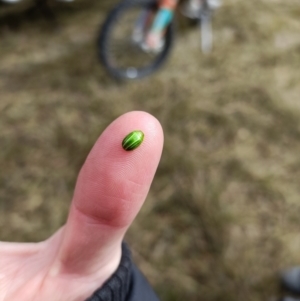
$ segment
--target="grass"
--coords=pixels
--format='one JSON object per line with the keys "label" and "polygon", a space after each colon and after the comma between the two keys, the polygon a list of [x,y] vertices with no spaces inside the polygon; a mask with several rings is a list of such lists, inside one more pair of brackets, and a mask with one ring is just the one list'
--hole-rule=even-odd
{"label": "grass", "polygon": [[37,15],[30,19],[24,13],[27,3],[0,14],[0,84],[0,214],[1,240],[20,241],[39,241],[49,236],[65,222],[77,173],[89,150],[103,129],[116,117],[130,110],[145,110],[160,119],[165,133],[165,147],[159,168],[145,205],[127,235],[136,261],[155,288],[163,301],[175,300],[236,301],[270,300],[278,295],[277,274],[284,267],[299,264],[300,235],[299,230],[300,133],[299,76],[300,49],[299,22],[300,11],[294,0],[278,1],[247,1],[227,0],[214,17],[215,46],[213,52],[206,56],[199,51],[199,31],[195,28],[183,29],[184,21],[180,17],[175,47],[168,63],[159,73],[142,81],[120,84],[109,78],[98,62],[96,55],[95,38],[107,12],[115,4],[109,1],[88,0],[67,4],[52,4],[57,18],[54,26]]}

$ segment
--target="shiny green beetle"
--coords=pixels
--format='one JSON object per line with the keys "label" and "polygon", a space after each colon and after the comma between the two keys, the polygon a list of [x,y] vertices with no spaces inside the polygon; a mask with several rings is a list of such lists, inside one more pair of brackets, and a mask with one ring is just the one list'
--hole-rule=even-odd
{"label": "shiny green beetle", "polygon": [[144,133],[141,131],[137,130],[128,134],[124,139],[122,143],[122,146],[124,150],[129,151],[136,149],[139,145],[140,146],[144,139]]}

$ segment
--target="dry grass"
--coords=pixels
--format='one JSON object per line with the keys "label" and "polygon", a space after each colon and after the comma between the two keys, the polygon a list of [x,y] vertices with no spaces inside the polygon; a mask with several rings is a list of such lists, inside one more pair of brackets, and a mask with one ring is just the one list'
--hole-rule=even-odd
{"label": "dry grass", "polygon": [[264,0],[245,1],[227,0],[215,17],[214,24],[217,41],[212,55],[204,56],[199,52],[198,29],[179,31],[175,48],[169,62],[161,72],[145,80],[128,84],[119,84],[107,77],[96,58],[95,37],[108,9],[114,5],[109,1],[88,0],[70,5],[53,4],[57,17],[56,29],[41,19],[30,20],[24,16],[23,10],[1,15],[0,80],[0,223],[2,240],[25,241],[36,241],[46,238],[64,223],[78,170],[92,145],[105,126],[122,113],[132,110],[145,110],[156,116],[162,124],[165,132],[165,145],[162,160],[145,206],[130,230],[127,239],[131,244],[136,260],[163,300],[248,301],[269,300],[277,294],[277,272],[284,267],[299,263],[300,235],[299,202],[300,160],[300,83],[299,67],[300,61],[300,10],[297,0],[276,1]]}

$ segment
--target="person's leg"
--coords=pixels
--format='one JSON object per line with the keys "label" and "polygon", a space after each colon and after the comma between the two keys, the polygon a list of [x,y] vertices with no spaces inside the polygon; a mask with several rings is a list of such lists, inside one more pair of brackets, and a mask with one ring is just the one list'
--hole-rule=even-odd
{"label": "person's leg", "polygon": [[156,51],[161,49],[163,44],[163,39],[162,39],[166,28],[170,23],[172,20],[174,11],[177,5],[178,0],[162,0],[159,4],[159,9],[155,16],[150,29],[146,37],[146,42],[144,46],[150,50],[152,50]]}

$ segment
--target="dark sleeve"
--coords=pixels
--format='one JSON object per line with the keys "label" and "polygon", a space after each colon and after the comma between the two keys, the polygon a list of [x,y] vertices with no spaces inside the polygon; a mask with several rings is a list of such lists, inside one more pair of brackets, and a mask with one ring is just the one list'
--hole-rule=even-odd
{"label": "dark sleeve", "polygon": [[124,242],[122,245],[122,255],[120,263],[118,268],[114,274],[107,281],[100,289],[96,290],[92,296],[84,301],[153,301],[160,301],[156,295],[146,279],[142,273],[132,261],[131,254],[126,244]]}

